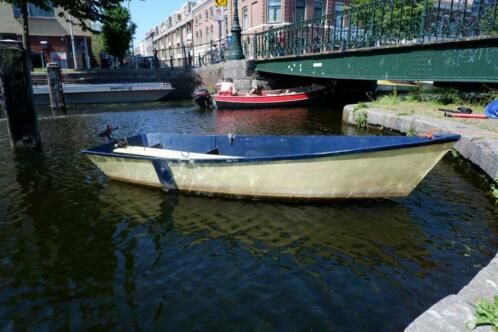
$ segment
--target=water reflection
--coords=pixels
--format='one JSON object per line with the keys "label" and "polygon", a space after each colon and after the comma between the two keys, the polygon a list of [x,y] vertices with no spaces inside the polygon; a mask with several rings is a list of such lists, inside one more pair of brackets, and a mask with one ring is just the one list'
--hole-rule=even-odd
{"label": "water reflection", "polygon": [[400,268],[400,262],[406,259],[422,267],[427,267],[433,265],[427,252],[419,248],[418,241],[424,240],[423,236],[412,222],[407,210],[402,204],[386,200],[349,203],[345,202],[319,205],[300,204],[295,205],[219,199],[167,194],[163,196],[132,188],[128,185],[113,182],[103,193],[101,199],[109,209],[114,211],[119,206],[124,215],[139,220],[156,220],[162,222],[170,229],[185,235],[195,236],[197,243],[217,239],[233,241],[242,245],[255,256],[262,255],[274,250],[291,255],[298,261],[305,260],[303,253],[307,252],[325,259],[335,260],[342,256],[348,256],[363,269],[370,269],[379,264],[388,264]]}
{"label": "water reflection", "polygon": [[[222,110],[216,111],[216,129],[217,133],[236,133],[259,132],[262,128],[266,132],[271,132],[277,134],[283,134],[291,132],[302,132],[307,120],[308,112],[308,108],[292,108],[288,109],[260,109],[247,111],[241,110]],[[285,121],[281,120],[285,117]]]}

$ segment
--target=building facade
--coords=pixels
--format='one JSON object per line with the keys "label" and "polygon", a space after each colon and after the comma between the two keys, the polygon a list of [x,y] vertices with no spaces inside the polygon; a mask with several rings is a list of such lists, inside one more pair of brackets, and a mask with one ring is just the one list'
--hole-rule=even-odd
{"label": "building facade", "polygon": [[152,45],[149,49],[153,55],[155,51],[160,62],[161,66],[185,66],[190,64],[192,57],[193,40],[192,27],[192,11],[196,2],[186,2],[180,9],[176,11],[153,29]]}
{"label": "building facade", "polygon": [[[204,55],[211,51],[215,52],[221,47],[227,50],[230,40],[233,15],[233,0],[229,0],[226,8],[215,7],[215,0],[200,0],[196,2],[187,2],[178,10],[173,13],[146,35],[137,51],[142,55],[152,56],[155,50],[158,58],[164,66],[181,66],[191,64],[197,65],[202,64]],[[242,29],[242,45],[246,56],[251,57],[254,33],[266,30],[339,12],[351,2],[348,0],[238,0],[238,6],[239,22]],[[146,46],[148,38],[152,35],[152,46]]]}
{"label": "building facade", "polygon": [[138,47],[134,50],[134,54],[140,56],[149,57],[154,55],[154,43],[155,29],[150,29],[146,34],[144,39],[139,43]]}
{"label": "building facade", "polygon": [[[37,68],[45,67],[48,62],[56,62],[60,64],[61,68],[75,68],[75,63],[74,58],[76,58],[76,65],[78,69],[89,69],[91,65],[90,63],[91,49],[91,33],[87,31],[83,31],[79,25],[66,22],[65,18],[58,15],[64,12],[58,8],[52,8],[48,10],[44,10],[30,3],[29,2],[28,7],[30,34],[30,43],[32,54],[32,59],[33,67]],[[19,8],[4,2],[0,2],[0,39],[22,40],[22,27],[20,18],[21,14]],[[75,50],[73,51],[71,36],[71,30],[74,37]]]}
{"label": "building facade", "polygon": [[[242,44],[245,54],[250,57],[252,52],[253,35],[258,32],[274,28],[339,12],[351,2],[347,0],[338,1],[334,0],[238,0],[238,7],[239,23],[242,29]],[[231,31],[233,15],[233,0],[229,0],[227,6],[224,10],[222,20],[216,13],[215,0],[201,0],[193,10],[194,53],[197,59],[212,49],[211,39],[217,48],[220,40],[223,47],[227,47],[226,37],[231,35]]]}

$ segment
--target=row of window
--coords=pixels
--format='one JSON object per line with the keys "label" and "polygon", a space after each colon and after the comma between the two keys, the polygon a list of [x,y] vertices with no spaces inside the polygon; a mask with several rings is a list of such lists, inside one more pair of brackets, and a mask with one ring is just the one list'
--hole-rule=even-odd
{"label": "row of window", "polygon": [[[33,4],[29,3],[28,4],[28,16],[31,17],[55,17],[55,13],[53,7],[49,3],[49,8],[45,10]],[[13,8],[13,13],[15,18],[19,18],[21,15],[21,9],[18,7],[14,5]]]}
{"label": "row of window", "polygon": [[[267,11],[268,23],[276,23],[282,21],[282,0],[267,0]],[[298,22],[305,19],[306,4],[306,0],[295,0],[295,21]],[[313,0],[313,17],[320,17],[325,15],[325,0]],[[207,20],[213,17],[213,6],[209,10],[205,10],[203,13],[199,14],[194,17],[194,24],[197,25],[201,22],[204,14],[204,20]],[[242,17],[242,29],[246,29],[249,28],[249,11],[248,7],[243,7],[241,15]],[[342,3],[336,2],[335,7],[336,12],[341,11],[344,4]]]}

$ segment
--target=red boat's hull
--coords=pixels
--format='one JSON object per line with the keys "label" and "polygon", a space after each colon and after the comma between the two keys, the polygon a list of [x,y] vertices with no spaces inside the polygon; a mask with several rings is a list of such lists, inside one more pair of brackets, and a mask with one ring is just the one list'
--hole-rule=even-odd
{"label": "red boat's hull", "polygon": [[265,108],[286,107],[301,106],[322,95],[323,95],[323,90],[312,91],[312,92],[288,94],[255,96],[236,96],[216,95],[212,96],[216,103],[216,107],[219,109],[242,109]]}

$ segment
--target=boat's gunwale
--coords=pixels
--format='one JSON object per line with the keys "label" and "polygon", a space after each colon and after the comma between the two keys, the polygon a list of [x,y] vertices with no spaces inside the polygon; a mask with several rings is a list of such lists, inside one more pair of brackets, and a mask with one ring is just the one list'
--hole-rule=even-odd
{"label": "boat's gunwale", "polygon": [[436,144],[441,144],[459,141],[461,136],[456,134],[435,135],[433,138],[418,142],[385,145],[366,148],[333,151],[293,155],[274,156],[264,157],[244,157],[220,159],[186,159],[182,160],[175,158],[166,158],[146,156],[140,156],[121,153],[95,151],[91,149],[86,149],[81,151],[82,154],[129,159],[148,160],[163,160],[174,163],[188,163],[192,162],[204,164],[209,164],[228,163],[232,164],[239,163],[252,163],[278,161],[295,160],[299,160],[330,157],[372,152],[393,150],[417,147]]}
{"label": "boat's gunwale", "polygon": [[311,100],[310,99],[310,97],[304,97],[300,99],[285,100],[265,101],[260,101],[252,100],[251,102],[247,102],[242,100],[216,100],[215,98],[215,102],[219,104],[240,104],[248,106],[255,105],[263,104],[268,105],[279,104],[290,103],[294,103]]}

